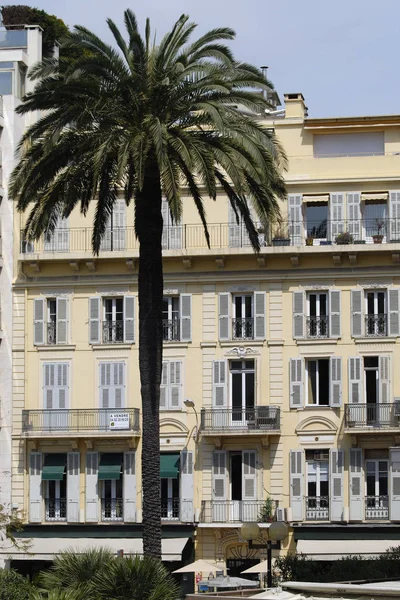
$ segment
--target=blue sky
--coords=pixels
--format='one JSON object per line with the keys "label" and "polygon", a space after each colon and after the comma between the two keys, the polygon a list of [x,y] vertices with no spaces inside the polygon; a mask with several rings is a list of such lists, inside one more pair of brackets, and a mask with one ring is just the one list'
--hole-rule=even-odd
{"label": "blue sky", "polygon": [[147,15],[151,19],[153,30],[160,37],[183,12],[199,25],[199,34],[215,26],[231,26],[238,36],[232,46],[237,58],[258,65],[269,65],[268,74],[281,98],[285,92],[303,92],[311,117],[328,116],[391,114],[400,114],[399,38],[400,0],[338,0],[333,1],[322,0],[146,0],[135,3],[123,0],[28,0],[20,3],[36,6],[60,17],[69,25],[81,24],[91,29],[106,40],[112,41],[105,20],[108,16],[118,23],[122,23],[123,9],[130,8],[136,12],[139,22],[143,25]]}

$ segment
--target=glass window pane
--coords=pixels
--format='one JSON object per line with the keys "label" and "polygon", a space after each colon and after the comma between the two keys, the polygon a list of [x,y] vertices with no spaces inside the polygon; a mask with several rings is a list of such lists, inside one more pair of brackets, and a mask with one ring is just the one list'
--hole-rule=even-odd
{"label": "glass window pane", "polygon": [[0,94],[3,95],[11,95],[13,92],[12,87],[12,83],[13,73],[11,72],[0,72]]}
{"label": "glass window pane", "polygon": [[317,367],[317,361],[308,361],[308,404],[317,404],[317,398],[316,393],[317,391],[316,387]]}
{"label": "glass window pane", "polygon": [[330,378],[329,367],[329,360],[318,360],[319,376],[319,405],[325,406],[329,405],[329,382]]}

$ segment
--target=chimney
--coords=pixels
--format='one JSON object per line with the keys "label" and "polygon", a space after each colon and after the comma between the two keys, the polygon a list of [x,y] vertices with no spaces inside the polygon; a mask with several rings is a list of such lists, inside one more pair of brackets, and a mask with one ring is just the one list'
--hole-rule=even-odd
{"label": "chimney", "polygon": [[285,114],[285,118],[298,118],[303,119],[308,116],[308,110],[305,104],[304,98],[301,93],[290,93],[288,94],[284,94],[285,107],[286,111]]}

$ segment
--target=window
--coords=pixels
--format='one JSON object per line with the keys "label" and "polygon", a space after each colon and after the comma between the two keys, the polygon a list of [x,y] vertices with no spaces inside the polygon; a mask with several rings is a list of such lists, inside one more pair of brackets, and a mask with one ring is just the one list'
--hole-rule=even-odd
{"label": "window", "polygon": [[312,238],[318,240],[326,240],[328,236],[328,228],[327,230],[329,215],[328,202],[317,202],[313,203],[305,203],[306,236],[308,238]]}
{"label": "window", "polygon": [[183,389],[183,385],[182,381],[183,377],[183,365],[182,361],[164,361],[162,367],[162,376],[160,390],[160,409],[165,410],[181,410],[182,406]]}
{"label": "window", "polygon": [[68,430],[68,424],[69,384],[69,363],[43,363],[43,403],[44,405],[43,428],[46,431]]}
{"label": "window", "polygon": [[390,357],[385,355],[369,356],[349,358],[349,387],[350,397],[349,399],[351,419],[355,425],[362,426],[368,425],[379,426],[380,424],[388,426],[391,422],[391,408],[390,404],[391,399],[390,370]]}
{"label": "window", "polygon": [[342,360],[340,357],[322,358],[317,358],[311,357],[306,359],[300,358],[290,359],[290,408],[299,408],[303,407],[304,402],[309,406],[330,406],[334,408],[340,407],[342,402]]}
{"label": "window", "polygon": [[180,341],[180,320],[179,301],[179,297],[163,297],[163,341]]}
{"label": "window", "polygon": [[387,336],[387,319],[386,296],[386,291],[367,291],[365,294],[365,335],[368,337],[374,337]]}
{"label": "window", "polygon": [[237,450],[228,452],[219,450],[213,452],[212,483],[213,491],[212,514],[211,518],[215,522],[232,522],[257,521],[263,502],[258,502],[257,469],[257,453],[253,450]]}
{"label": "window", "polygon": [[56,298],[40,298],[34,300],[34,345],[42,345],[66,344],[68,340],[68,300],[64,297],[58,297]]}
{"label": "window", "polygon": [[160,459],[161,493],[161,515],[162,519],[170,520],[179,519],[180,509],[180,454],[161,454]]}
{"label": "window", "polygon": [[42,477],[44,489],[45,505],[45,521],[67,521],[67,477],[66,472],[67,458],[67,454],[46,454],[44,458],[44,464],[42,473]]}
{"label": "window", "polygon": [[163,198],[162,205],[163,231],[162,238],[162,250],[171,249],[182,249],[182,226],[180,222],[174,222],[172,216],[167,200]]}
{"label": "window", "polygon": [[322,338],[329,337],[328,308],[328,296],[327,292],[310,292],[308,295],[307,312],[308,310],[307,325],[307,337],[314,338]]}
{"label": "window", "polygon": [[123,521],[123,467],[124,459],[122,453],[101,453],[100,458],[98,474],[99,486],[101,494],[101,521]]}
{"label": "window", "polygon": [[329,387],[330,389],[329,380],[330,378],[329,359],[310,359],[306,361],[308,384],[307,404],[310,405],[329,406],[330,402],[329,395]]}
{"label": "window", "polygon": [[318,158],[342,156],[359,156],[380,155],[384,155],[384,136],[383,132],[361,132],[363,133],[329,134],[317,134],[313,136],[314,152],[314,156]]}
{"label": "window", "polygon": [[100,247],[100,251],[111,251],[126,250],[126,205],[125,200],[119,198],[115,203],[107,222],[105,232]]}
{"label": "window", "polygon": [[330,338],[335,339],[341,337],[341,291],[333,288],[327,291],[318,292],[297,290],[293,292],[293,339],[316,338]]}
{"label": "window", "polygon": [[53,231],[45,233],[44,238],[44,250],[47,252],[69,252],[69,243],[70,237],[69,222],[67,218],[58,217],[56,225]]}
{"label": "window", "polygon": [[366,519],[371,519],[388,518],[388,460],[365,460],[366,480],[365,484],[366,488],[366,508],[365,515]]}
{"label": "window", "polygon": [[[228,239],[229,247],[234,248],[247,247],[251,246],[250,238],[243,218],[240,213],[236,214],[231,205],[229,203],[228,214]],[[249,209],[251,218],[257,230],[260,224],[257,219],[252,207],[249,203]]]}
{"label": "window", "polygon": [[266,336],[266,296],[264,291],[240,294],[222,293],[219,294],[219,338],[221,341],[234,339],[243,340],[251,339],[264,340]]}
{"label": "window", "polygon": [[254,339],[253,299],[253,294],[249,294],[245,295],[233,295],[232,310],[233,317],[232,324],[232,335],[233,339]]}
{"label": "window", "polygon": [[99,400],[100,410],[100,430],[109,430],[113,414],[119,410],[124,409],[125,405],[125,373],[126,367],[124,362],[101,362],[99,365]]}
{"label": "window", "polygon": [[109,344],[134,343],[134,296],[125,296],[123,297],[94,297],[89,299],[89,343],[94,344]]}
{"label": "window", "polygon": [[232,410],[232,425],[240,425],[254,419],[255,395],[255,364],[254,360],[248,360],[236,361],[230,361],[230,402]]}
{"label": "window", "polygon": [[400,325],[399,321],[400,307],[400,303],[399,288],[394,286],[387,289],[367,290],[357,289],[351,290],[351,329],[352,337],[385,337],[387,336],[396,337],[400,335]]}
{"label": "window", "polygon": [[306,483],[307,487],[306,510],[306,520],[327,520],[329,517],[329,450],[306,450]]}

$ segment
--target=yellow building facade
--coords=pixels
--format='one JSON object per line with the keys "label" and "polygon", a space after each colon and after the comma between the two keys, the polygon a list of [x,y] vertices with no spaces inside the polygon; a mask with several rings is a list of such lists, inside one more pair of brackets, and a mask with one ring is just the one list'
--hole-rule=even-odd
{"label": "yellow building facade", "polygon": [[[400,116],[309,119],[302,94],[285,95],[285,112],[265,116],[265,126],[274,129],[288,156],[288,197],[281,225],[259,232],[262,249],[254,255],[242,223],[237,224],[222,191],[216,202],[205,201],[212,244],[208,249],[192,199],[184,197],[182,223],[173,224],[164,206],[164,343],[160,417],[163,535],[163,558],[172,568],[195,557],[216,560],[234,576],[263,556],[239,536],[242,522],[259,521],[264,540],[272,517],[289,522],[290,534],[275,553],[298,550],[325,561],[348,553],[370,555],[400,543],[397,531],[400,513],[400,384],[395,371],[400,361]],[[92,214],[85,219],[77,212],[37,243],[24,242],[20,234],[25,216],[15,215],[15,275],[13,289],[13,439],[12,501],[26,516],[25,536],[33,540],[30,557],[9,550],[11,560],[49,560],[64,548],[104,545],[127,552],[141,552],[141,407],[138,362],[137,244],[133,229],[133,208],[117,203],[98,257],[93,257],[90,248]]]}

